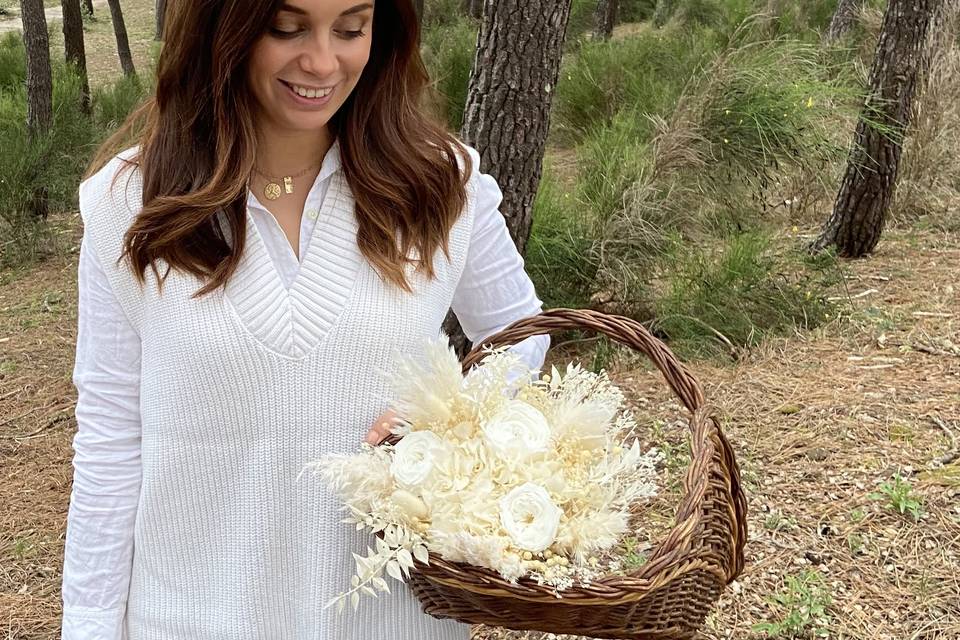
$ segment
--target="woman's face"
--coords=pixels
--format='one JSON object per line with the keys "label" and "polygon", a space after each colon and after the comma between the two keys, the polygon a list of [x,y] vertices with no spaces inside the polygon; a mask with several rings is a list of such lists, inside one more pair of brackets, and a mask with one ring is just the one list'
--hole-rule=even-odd
{"label": "woman's face", "polygon": [[322,129],[343,104],[355,87],[369,58],[372,40],[373,0],[286,0],[265,33],[254,46],[249,63],[248,81],[259,106],[261,125],[287,131],[316,131]]}

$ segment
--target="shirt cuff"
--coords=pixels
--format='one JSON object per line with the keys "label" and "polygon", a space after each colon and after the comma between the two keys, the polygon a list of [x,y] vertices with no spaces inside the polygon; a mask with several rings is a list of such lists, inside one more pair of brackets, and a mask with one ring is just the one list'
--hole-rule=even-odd
{"label": "shirt cuff", "polygon": [[111,609],[102,609],[72,606],[65,606],[63,612],[61,640],[128,640],[124,623],[126,607]]}

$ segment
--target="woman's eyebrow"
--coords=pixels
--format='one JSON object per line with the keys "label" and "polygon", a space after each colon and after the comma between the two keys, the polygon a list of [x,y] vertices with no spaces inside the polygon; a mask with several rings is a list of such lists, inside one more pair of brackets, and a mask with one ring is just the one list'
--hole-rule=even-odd
{"label": "woman's eyebrow", "polygon": [[[372,3],[366,2],[354,6],[341,13],[341,16],[351,15],[368,9],[372,9],[374,5]],[[302,15],[308,15],[307,11],[299,7],[285,3],[281,6],[279,10]]]}
{"label": "woman's eyebrow", "polygon": [[366,2],[354,6],[341,13],[341,16],[349,15],[363,11],[367,9],[373,9],[373,3]]}

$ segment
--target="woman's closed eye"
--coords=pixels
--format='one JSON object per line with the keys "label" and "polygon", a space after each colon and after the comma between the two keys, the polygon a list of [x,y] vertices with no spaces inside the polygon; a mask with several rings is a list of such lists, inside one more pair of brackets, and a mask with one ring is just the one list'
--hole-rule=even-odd
{"label": "woman's closed eye", "polygon": [[337,32],[346,39],[353,39],[361,37],[366,33],[361,28],[357,30],[342,30]]}
{"label": "woman's closed eye", "polygon": [[[269,32],[276,37],[281,38],[293,38],[306,31],[305,28],[286,26],[275,26],[270,28]],[[364,36],[367,32],[361,27],[353,29],[335,29],[334,32],[340,37],[347,40],[355,39]]]}

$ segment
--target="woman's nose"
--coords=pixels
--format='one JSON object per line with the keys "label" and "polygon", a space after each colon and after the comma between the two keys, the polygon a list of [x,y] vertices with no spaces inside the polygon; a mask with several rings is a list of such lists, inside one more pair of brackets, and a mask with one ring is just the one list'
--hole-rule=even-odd
{"label": "woman's nose", "polygon": [[303,71],[312,75],[321,81],[330,77],[338,69],[338,61],[333,47],[329,37],[321,36],[310,41],[300,56],[300,64]]}

